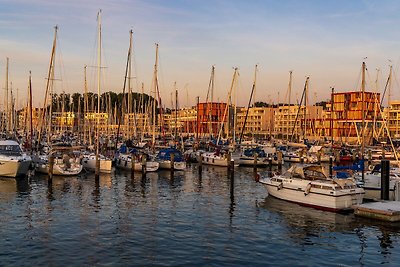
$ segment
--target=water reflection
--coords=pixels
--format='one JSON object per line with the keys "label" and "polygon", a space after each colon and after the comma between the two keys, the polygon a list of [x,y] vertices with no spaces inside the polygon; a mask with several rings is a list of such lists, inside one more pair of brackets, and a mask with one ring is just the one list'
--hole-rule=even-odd
{"label": "water reflection", "polygon": [[[295,265],[301,260],[306,265],[322,265],[327,262],[348,265],[376,265],[380,263],[391,263],[400,259],[399,242],[400,225],[376,222],[348,215],[320,211],[268,197],[265,188],[254,181],[253,168],[235,168],[234,177],[228,177],[226,167],[203,166],[202,176],[198,175],[197,165],[190,165],[185,172],[162,171],[143,175],[137,173],[132,177],[130,172],[117,171],[109,175],[102,174],[97,182],[92,173],[76,177],[53,177],[52,187],[48,187],[48,176],[33,176],[31,181],[10,179],[0,181],[0,208],[2,215],[0,222],[0,234],[8,242],[0,245],[3,254],[14,259],[14,265],[22,265],[30,255],[48,255],[33,260],[34,265],[61,265],[70,258],[74,259],[72,265],[150,265],[154,264],[177,265],[231,265],[236,266],[269,264],[278,266],[284,258],[284,264]],[[18,246],[18,254],[13,248]]]}

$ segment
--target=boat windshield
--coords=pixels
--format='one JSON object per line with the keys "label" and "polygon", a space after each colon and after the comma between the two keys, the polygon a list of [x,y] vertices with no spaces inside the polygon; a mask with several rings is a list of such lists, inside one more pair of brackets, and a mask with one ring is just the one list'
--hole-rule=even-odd
{"label": "boat windshield", "polygon": [[21,150],[19,146],[20,145],[0,145],[0,154],[10,156],[20,156],[21,154]]}

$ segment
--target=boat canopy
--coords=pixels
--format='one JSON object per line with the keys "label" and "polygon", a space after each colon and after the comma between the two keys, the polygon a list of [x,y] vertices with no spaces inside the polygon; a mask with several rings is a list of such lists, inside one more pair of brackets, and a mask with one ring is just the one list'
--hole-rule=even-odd
{"label": "boat canopy", "polygon": [[299,165],[294,165],[290,168],[289,168],[287,172],[291,174],[292,177],[304,179],[325,179],[329,178],[323,166],[319,165],[305,165],[297,164]]}
{"label": "boat canopy", "polygon": [[248,157],[253,157],[256,152],[258,156],[261,157],[266,157],[266,154],[264,150],[259,147],[257,147],[255,148],[245,149],[244,154],[244,155]]}
{"label": "boat canopy", "polygon": [[165,160],[171,160],[171,154],[174,154],[174,161],[178,162],[183,161],[183,157],[181,151],[178,150],[174,148],[168,148],[164,149],[161,149],[158,154],[156,158],[158,159]]}

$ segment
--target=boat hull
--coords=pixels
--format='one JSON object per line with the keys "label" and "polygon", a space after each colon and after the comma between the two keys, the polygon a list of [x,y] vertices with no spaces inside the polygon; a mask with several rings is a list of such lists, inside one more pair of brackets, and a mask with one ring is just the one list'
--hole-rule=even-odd
{"label": "boat hull", "polygon": [[[96,167],[96,157],[94,156],[90,156],[88,157],[84,157],[82,160],[82,164],[84,169],[91,172],[95,171]],[[112,159],[100,158],[100,173],[111,173],[112,169]]]}
{"label": "boat hull", "polygon": [[29,169],[31,162],[31,160],[0,160],[0,176],[13,178],[17,177],[24,176],[26,175]]}
{"label": "boat hull", "polygon": [[307,182],[303,185],[295,184],[274,182],[268,179],[263,183],[266,187],[269,195],[284,200],[319,209],[336,212],[342,212],[352,210],[352,206],[362,203],[364,192],[361,188],[352,189],[340,194],[330,194],[330,190],[317,189],[311,188],[309,192],[307,192]]}
{"label": "boat hull", "polygon": [[[123,156],[116,159],[116,164],[115,166],[120,169],[127,170],[131,170],[132,168],[132,163],[131,156]],[[159,168],[159,164],[158,162],[150,161],[146,161],[146,172],[153,172],[158,170]],[[134,171],[141,172],[142,170],[142,163],[140,162],[135,162],[133,168],[134,166]]]}
{"label": "boat hull", "polygon": [[[167,160],[162,160],[164,161],[158,161],[160,170],[161,169],[171,169],[171,161]],[[173,169],[176,170],[182,170],[186,169],[186,162],[174,162],[174,166]]]}
{"label": "boat hull", "polygon": [[222,156],[216,155],[213,153],[206,153],[202,154],[202,164],[206,164],[209,165],[227,167],[228,165],[228,161],[226,157]]}

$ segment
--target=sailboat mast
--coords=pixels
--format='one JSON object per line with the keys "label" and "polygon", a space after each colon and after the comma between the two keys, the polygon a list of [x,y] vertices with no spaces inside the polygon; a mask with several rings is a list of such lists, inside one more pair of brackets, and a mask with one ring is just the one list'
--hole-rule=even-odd
{"label": "sailboat mast", "polygon": [[101,36],[102,38],[101,31],[101,10],[99,10],[98,15],[98,52],[97,73],[98,71],[97,90],[98,95],[97,98],[97,117],[96,138],[96,160],[95,177],[97,178],[99,177],[100,161],[99,156],[100,148],[99,150],[100,142],[100,100],[101,78]]}
{"label": "sailboat mast", "polygon": [[52,49],[49,67],[48,72],[46,85],[46,89],[44,103],[42,112],[42,116],[38,129],[39,129],[38,136],[38,140],[37,138],[38,144],[41,142],[42,128],[45,123],[47,107],[49,94],[51,98],[50,103],[50,119],[49,123],[51,126],[51,120],[52,98],[52,94],[51,90],[52,84],[52,79],[54,71],[55,59],[55,55],[57,40],[57,35],[58,27],[57,24],[54,28],[55,30]]}
{"label": "sailboat mast", "polygon": [[[226,105],[222,119],[221,124],[221,125],[218,136],[216,145],[217,144],[218,146],[219,142],[222,132],[222,126],[227,116],[229,108],[229,105],[231,97],[232,91],[234,87],[236,81],[236,77],[238,72],[238,68],[234,68],[234,72],[230,89],[229,91],[227,100]],[[227,127],[225,128],[228,128],[229,122],[229,115],[226,123]]]}
{"label": "sailboat mast", "polygon": [[179,140],[177,138],[178,129],[177,131],[178,125],[177,126],[178,110],[178,90],[176,84],[176,82],[174,82],[175,92],[175,135],[174,133],[175,137],[175,140]]}
{"label": "sailboat mast", "polygon": [[132,65],[131,63],[132,45],[132,36],[133,32],[131,29],[129,33],[130,35],[129,52],[129,56],[128,75],[128,107],[127,111],[129,115],[128,116],[128,138],[132,137],[131,136],[131,129],[130,116],[132,112],[132,97],[131,78]]}
{"label": "sailboat mast", "polygon": [[256,88],[256,78],[258,65],[256,64],[255,66],[254,79],[252,88],[248,104],[246,111],[245,119],[241,130],[239,141],[239,145],[241,144],[244,131],[247,121],[249,110],[251,104],[252,98]]}
{"label": "sailboat mast", "polygon": [[289,120],[291,105],[291,98],[292,82],[292,72],[294,71],[289,71],[289,76],[288,93],[288,118],[286,122],[287,126],[286,128],[287,132],[287,140],[289,140]]}
{"label": "sailboat mast", "polygon": [[388,81],[389,81],[388,88],[388,107],[390,106],[391,100],[391,94],[392,78],[392,65],[390,65],[389,68],[390,68],[389,72],[389,76]]}
{"label": "sailboat mast", "polygon": [[[364,61],[362,64],[362,82],[361,86],[362,94],[362,100],[361,98],[362,104],[362,114],[361,112],[362,118],[362,135],[361,154],[361,159],[364,166],[364,160],[365,142],[364,137],[365,119],[365,102],[364,104],[365,98],[365,75],[366,65]],[[362,181],[364,181],[364,168],[362,168]]]}
{"label": "sailboat mast", "polygon": [[84,143],[86,146],[87,142],[87,132],[88,134],[87,127],[88,127],[87,122],[88,103],[88,99],[87,82],[87,65],[84,65],[84,102],[83,121],[83,125]]}
{"label": "sailboat mast", "polygon": [[156,99],[157,95],[158,79],[158,69],[157,71],[158,65],[158,48],[159,46],[157,42],[156,45],[156,55],[154,69],[154,90],[153,109],[153,127],[152,132],[153,130],[152,137],[152,145],[154,149],[155,143],[155,138],[156,120]]}
{"label": "sailboat mast", "polygon": [[128,71],[130,62],[131,52],[131,43],[130,46],[128,50],[128,53],[126,65],[125,74],[123,87],[122,98],[122,108],[120,112],[119,113],[118,125],[117,130],[117,138],[116,142],[115,149],[117,148],[117,144],[119,139],[119,135],[121,123],[123,115],[122,115],[124,111],[125,96],[126,82],[128,78],[128,85],[130,79],[128,76]]}
{"label": "sailboat mast", "polygon": [[33,136],[33,126],[32,109],[32,89],[31,74],[31,70],[29,73],[29,110],[30,128],[30,140],[29,138],[30,146],[30,152],[32,156],[33,150],[32,144]]}
{"label": "sailboat mast", "polygon": [[6,69],[5,86],[5,111],[6,117],[5,121],[6,125],[6,132],[8,133],[10,130],[10,126],[9,109],[9,90],[8,86],[9,80],[8,82],[9,70],[9,59],[7,56],[6,61]]}
{"label": "sailboat mast", "polygon": [[305,96],[304,101],[305,105],[304,112],[304,135],[303,139],[306,139],[307,137],[307,107],[308,101],[307,103],[308,93],[308,86],[309,78],[307,75],[305,86]]}

